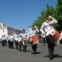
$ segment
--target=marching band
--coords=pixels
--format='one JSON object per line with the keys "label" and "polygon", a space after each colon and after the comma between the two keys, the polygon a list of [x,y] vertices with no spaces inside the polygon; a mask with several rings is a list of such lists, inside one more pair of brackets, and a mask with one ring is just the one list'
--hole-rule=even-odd
{"label": "marching band", "polygon": [[52,59],[54,58],[54,48],[56,44],[60,44],[59,43],[62,38],[62,33],[60,33],[54,28],[54,24],[58,23],[57,22],[57,20],[50,15],[47,15],[46,17],[46,21],[42,23],[40,30],[35,26],[33,25],[29,27],[29,29],[28,34],[25,29],[22,29],[20,33],[18,32],[9,34],[9,36],[7,37],[4,35],[3,34],[1,39],[2,43],[2,47],[3,46],[7,45],[8,42],[8,47],[12,49],[14,48],[14,42],[15,44],[16,49],[21,51],[22,49],[21,47],[23,47],[23,50],[25,52],[27,52],[27,46],[30,42],[32,48],[33,54],[36,54],[37,50],[37,44],[39,43],[39,39],[37,34],[36,33],[40,31],[41,33],[41,37],[43,37],[47,43],[48,44],[49,58]]}

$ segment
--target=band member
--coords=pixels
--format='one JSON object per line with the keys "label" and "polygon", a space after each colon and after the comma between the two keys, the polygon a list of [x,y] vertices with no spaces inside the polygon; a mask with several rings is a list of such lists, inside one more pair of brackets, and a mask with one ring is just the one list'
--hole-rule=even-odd
{"label": "band member", "polygon": [[38,39],[36,35],[36,29],[37,29],[33,24],[30,28],[30,39],[33,52],[33,54],[36,54],[37,48]]}
{"label": "band member", "polygon": [[10,35],[8,35],[7,38],[8,48],[10,48]]}
{"label": "band member", "polygon": [[25,29],[23,29],[22,32],[22,41],[23,47],[23,51],[26,52],[27,50],[28,39],[27,34]]}
{"label": "band member", "polygon": [[15,44],[17,51],[19,46],[18,43],[18,33],[17,31],[14,35]]}
{"label": "band member", "polygon": [[8,39],[8,48],[12,47],[10,45],[10,39]]}
{"label": "band member", "polygon": [[7,45],[6,36],[4,35],[3,34],[1,40],[2,38],[2,46],[6,46]]}
{"label": "band member", "polygon": [[46,17],[46,21],[44,22],[43,23],[40,29],[41,32],[46,36],[46,40],[48,44],[49,57],[51,59],[53,59],[54,55],[54,52],[55,40],[51,40],[53,39],[49,38],[49,34],[54,35],[51,31],[55,30],[54,29],[53,27],[56,22],[57,24],[57,20],[53,18],[53,17],[48,14]]}
{"label": "band member", "polygon": [[13,44],[14,38],[12,34],[9,35],[8,46],[9,48],[13,49]]}
{"label": "band member", "polygon": [[18,40],[18,47],[20,48],[18,48],[21,52],[21,46],[23,45],[22,40],[23,39],[22,36],[22,32],[21,30],[19,34],[18,32],[17,42]]}

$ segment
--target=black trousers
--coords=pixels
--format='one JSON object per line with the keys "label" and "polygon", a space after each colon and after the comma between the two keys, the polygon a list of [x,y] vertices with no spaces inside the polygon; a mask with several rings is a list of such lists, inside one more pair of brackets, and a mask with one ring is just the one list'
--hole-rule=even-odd
{"label": "black trousers", "polygon": [[45,38],[43,38],[43,43],[45,47],[46,42]]}
{"label": "black trousers", "polygon": [[6,46],[7,44],[6,40],[2,40],[2,46]]}
{"label": "black trousers", "polygon": [[37,49],[37,44],[33,44],[32,47],[33,53],[36,53]]}
{"label": "black trousers", "polygon": [[16,48],[18,51],[18,45],[19,47],[18,42],[18,41],[15,41]]}
{"label": "black trousers", "polygon": [[23,45],[19,45],[19,49],[21,52],[21,46]]}
{"label": "black trousers", "polygon": [[10,48],[10,40],[8,40],[8,48]]}
{"label": "black trousers", "polygon": [[21,47],[23,47],[23,51],[26,52],[27,50],[27,45],[19,45],[19,49],[21,52]]}
{"label": "black trousers", "polygon": [[13,49],[13,42],[14,41],[10,42],[10,48]]}
{"label": "black trousers", "polygon": [[27,49],[27,45],[23,45],[23,50],[25,53]]}
{"label": "black trousers", "polygon": [[49,56],[53,57],[54,53],[54,51],[55,43],[51,42],[49,38],[47,36],[46,38],[48,45]]}
{"label": "black trousers", "polygon": [[4,46],[4,40],[2,40],[2,46]]}

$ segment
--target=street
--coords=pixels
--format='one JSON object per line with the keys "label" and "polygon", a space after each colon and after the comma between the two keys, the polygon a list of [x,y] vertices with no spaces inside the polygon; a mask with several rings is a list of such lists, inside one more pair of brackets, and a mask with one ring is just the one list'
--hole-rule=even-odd
{"label": "street", "polygon": [[29,45],[28,45],[26,54],[25,52],[16,50],[14,46],[14,49],[9,49],[6,45],[5,47],[1,46],[1,43],[0,46],[0,62],[62,62],[62,45],[60,46],[56,46],[55,49],[55,53],[54,51],[55,55],[53,60],[50,60],[48,57],[48,49],[46,44],[46,46],[42,46],[44,45],[40,43],[41,44],[38,44],[37,54],[32,54],[31,46]]}

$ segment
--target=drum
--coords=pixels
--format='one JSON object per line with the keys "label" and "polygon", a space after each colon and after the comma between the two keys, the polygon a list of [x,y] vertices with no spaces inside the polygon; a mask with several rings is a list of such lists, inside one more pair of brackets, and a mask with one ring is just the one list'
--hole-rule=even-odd
{"label": "drum", "polygon": [[59,40],[60,36],[60,33],[59,32],[55,30],[55,34],[53,35],[54,36],[50,35],[48,37],[51,41],[55,41]]}
{"label": "drum", "polygon": [[21,41],[17,43],[20,45],[23,45],[23,42]]}
{"label": "drum", "polygon": [[38,41],[38,37],[35,35],[34,35],[30,38],[32,38],[32,42],[35,43]]}
{"label": "drum", "polygon": [[60,34],[57,30],[54,36],[54,38],[56,41],[60,38]]}

